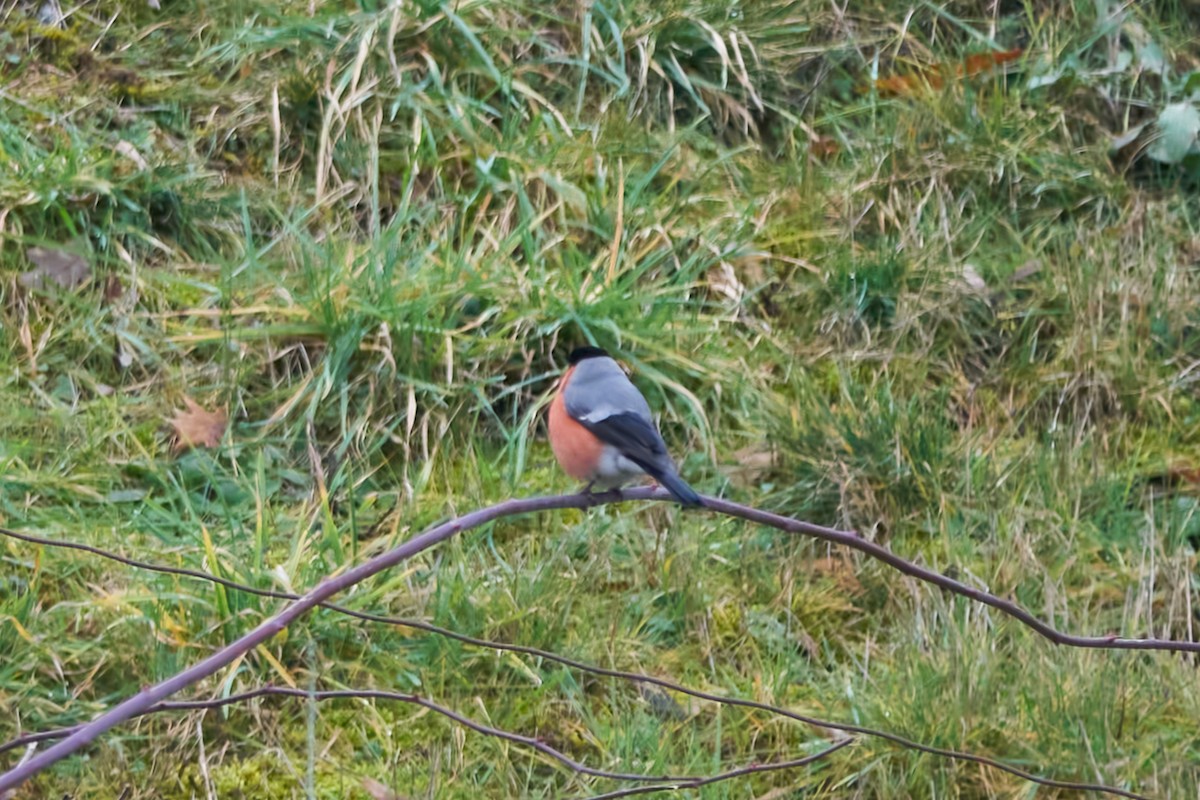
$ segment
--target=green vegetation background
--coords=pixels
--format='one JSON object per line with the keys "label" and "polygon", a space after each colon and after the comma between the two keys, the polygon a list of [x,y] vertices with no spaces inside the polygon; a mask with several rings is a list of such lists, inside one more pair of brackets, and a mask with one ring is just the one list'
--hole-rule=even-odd
{"label": "green vegetation background", "polygon": [[[1110,140],[1191,97],[1200,14],[1193,2],[871,2],[650,0],[348,3],[164,0],[161,11],[130,0],[73,7],[62,28],[38,23],[34,8],[4,3],[0,57],[0,523],[266,586],[301,590],[448,515],[514,496],[575,489],[552,463],[539,411],[571,345],[590,340],[628,363],[694,486],[824,524],[854,528],[907,556],[1019,601],[1056,626],[1082,633],[1196,638],[1200,212],[1189,158],[1145,158],[1147,135],[1113,155]],[[1193,659],[1164,654],[1068,651],[1051,645],[989,610],[928,588],[857,556],[700,512],[615,507],[510,520],[470,534],[356,590],[345,602],[364,610],[420,617],[467,634],[528,645],[1002,759],[1049,777],[1107,782],[1163,797],[1192,797],[1200,778],[1200,682]],[[583,797],[611,787],[407,705],[271,700],[219,712],[161,715],[135,722],[33,782],[19,797],[364,797],[364,777],[412,797]],[[482,721],[531,735],[609,769],[702,773],[819,750],[824,733],[766,715],[644,694],[629,684],[322,612],[193,692],[204,697],[269,683],[417,691]],[[80,721],[246,632],[280,604],[5,539],[0,555],[0,738]],[[760,775],[684,795],[704,798],[1056,796],[1011,776],[865,740],[811,770]],[[28,291],[19,281],[31,245],[81,247],[95,273],[81,288]],[[166,422],[189,396],[232,417],[220,448],[173,454]],[[954,65],[994,47],[1026,50],[1007,68],[956,80]],[[879,96],[872,79],[938,64],[898,96]]]}

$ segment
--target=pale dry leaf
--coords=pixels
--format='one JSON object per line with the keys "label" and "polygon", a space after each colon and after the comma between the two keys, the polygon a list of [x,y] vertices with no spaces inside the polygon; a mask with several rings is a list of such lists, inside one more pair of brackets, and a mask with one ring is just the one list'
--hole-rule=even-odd
{"label": "pale dry leaf", "polygon": [[774,452],[770,449],[752,445],[736,451],[733,455],[732,462],[721,467],[721,471],[734,483],[740,485],[754,485],[763,479],[774,466],[775,460]]}
{"label": "pale dry leaf", "polygon": [[87,260],[78,254],[58,248],[29,247],[25,253],[28,259],[35,267],[17,277],[20,284],[29,289],[42,289],[48,280],[65,289],[72,289],[86,282],[92,275],[91,267]]}
{"label": "pale dry leaf", "polygon": [[124,345],[118,337],[114,342],[113,355],[113,361],[114,365],[120,372],[129,369],[134,362],[134,354],[132,350]]}
{"label": "pale dry leaf", "polygon": [[1024,264],[1014,272],[1010,278],[1010,282],[1014,284],[1022,282],[1038,274],[1042,269],[1042,264],[1040,260],[1036,259],[1032,259]]}
{"label": "pale dry leaf", "polygon": [[974,265],[968,263],[963,265],[962,272],[962,279],[966,287],[977,292],[983,292],[987,290],[987,283],[978,272]]}
{"label": "pale dry leaf", "polygon": [[1006,283],[988,295],[987,300],[989,304],[995,305],[1008,297],[1023,284],[1040,273],[1042,269],[1042,262],[1037,259],[1032,259],[1021,266],[1009,276]]}
{"label": "pale dry leaf", "polygon": [[407,796],[398,794],[379,781],[369,777],[362,778],[362,786],[365,792],[374,800],[407,800]]}
{"label": "pale dry leaf", "polygon": [[1116,155],[1126,148],[1140,139],[1143,132],[1150,123],[1144,123],[1132,127],[1119,136],[1112,137],[1110,141],[1109,152],[1110,155]]}
{"label": "pale dry leaf", "polygon": [[227,414],[223,411],[210,412],[206,410],[189,397],[185,396],[184,403],[188,407],[184,410],[177,410],[174,418],[168,421],[175,431],[174,451],[178,453],[193,447],[215,448],[219,445],[228,424]]}
{"label": "pale dry leaf", "polygon": [[746,287],[738,278],[732,266],[727,261],[722,261],[719,265],[710,270],[707,277],[709,286],[713,291],[718,293],[733,301],[740,301],[746,293]]}
{"label": "pale dry leaf", "polygon": [[149,164],[136,148],[136,147],[126,140],[120,140],[115,147],[116,151],[131,161],[139,169],[145,171],[149,170]]}

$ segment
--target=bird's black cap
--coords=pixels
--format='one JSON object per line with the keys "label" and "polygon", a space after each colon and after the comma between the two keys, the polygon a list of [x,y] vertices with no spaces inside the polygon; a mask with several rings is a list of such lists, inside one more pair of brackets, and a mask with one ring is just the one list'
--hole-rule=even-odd
{"label": "bird's black cap", "polygon": [[589,346],[585,346],[573,349],[568,358],[569,365],[574,365],[585,359],[599,357],[608,357],[608,353],[601,348]]}

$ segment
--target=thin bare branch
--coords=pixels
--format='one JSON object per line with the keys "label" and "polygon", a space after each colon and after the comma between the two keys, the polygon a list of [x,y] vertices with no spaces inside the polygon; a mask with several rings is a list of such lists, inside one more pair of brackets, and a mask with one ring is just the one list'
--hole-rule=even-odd
{"label": "thin bare branch", "polygon": [[0,754],[1,754],[33,744],[45,741],[52,741],[64,738],[79,729],[82,724],[24,734],[0,745]]}
{"label": "thin bare branch", "polygon": [[[462,531],[505,516],[559,508],[583,508],[625,500],[669,500],[666,491],[645,487],[626,491],[510,500],[434,527],[398,547],[321,584],[246,635],[187,670],[128,699],[90,723],[73,731],[64,741],[0,777],[0,791],[14,787],[42,769],[87,744],[112,727],[148,709],[172,693],[208,675],[264,641],[313,608],[324,605],[360,618],[389,623],[393,620],[328,604],[325,599]],[[1200,643],[1153,639],[1123,639],[1116,637],[1085,637],[1061,633],[1015,604],[914,564],[852,532],[834,530],[707,496],[703,504],[714,511],[795,533],[802,533],[856,549],[909,575],[1001,610],[1050,640],[1071,646],[1116,649],[1200,650]],[[872,735],[947,757],[958,758],[992,766],[1045,785],[1091,789],[1132,797],[1137,795],[1100,786],[1069,783],[1040,778],[989,759],[917,745],[895,735],[815,720],[761,704],[709,696],[713,701],[758,707],[817,725]],[[157,570],[214,581],[227,586],[281,599],[294,599],[294,595],[247,587],[193,570],[165,567]],[[149,569],[159,567],[72,542],[69,547],[109,557],[132,566]],[[63,544],[0,528],[1,533],[38,544]],[[674,685],[666,687],[698,696],[704,696]],[[412,627],[433,628],[419,622]],[[545,657],[554,654],[530,652]]]}
{"label": "thin bare branch", "polygon": [[[1094,791],[1133,797],[1140,796],[1101,785],[1079,783],[1043,777],[989,757],[923,744],[891,732],[865,726],[816,718],[763,702],[713,694],[665,679],[641,673],[611,669],[576,660],[547,650],[469,636],[420,620],[382,615],[356,610],[325,601],[320,607],[362,620],[424,631],[486,649],[506,651],[536,657],[595,675],[649,684],[717,704],[763,711],[814,726],[882,739],[904,748],[952,760],[964,761],[987,766],[1047,787]],[[298,601],[300,595],[250,586],[202,571],[173,567],[131,559],[93,546],[44,538],[0,529],[0,534],[43,545],[80,550],[143,570],[189,577],[219,584],[229,589],[265,597]],[[32,743],[63,738],[81,726],[71,727],[24,735],[0,746],[0,754]],[[158,711],[170,705],[163,703],[154,708]]]}
{"label": "thin bare branch", "polygon": [[[754,522],[787,532],[807,535],[857,550],[919,580],[992,607],[1006,614],[1055,644],[1088,649],[1123,650],[1155,650],[1173,652],[1200,652],[1200,641],[1154,638],[1126,638],[1115,635],[1089,636],[1066,633],[1039,619],[1016,603],[971,586],[903,558],[881,545],[862,538],[857,532],[833,529],[714,497],[703,496],[703,506],[726,515]],[[512,500],[473,513],[478,514],[488,513],[488,520],[538,510],[587,507],[634,500],[672,500],[666,491],[647,486],[616,492],[570,495]],[[105,557],[133,567],[212,581],[231,588],[279,599],[299,599],[295,594],[254,588],[199,571],[151,564],[117,555],[86,544],[58,541],[0,528],[0,534],[32,543],[74,549]],[[530,509],[495,511],[510,503],[533,503],[537,501],[566,501],[574,498],[574,504],[545,505]],[[344,613],[357,614],[331,604],[319,603]]]}
{"label": "thin bare branch", "polygon": [[[577,773],[611,780],[661,784],[650,789],[653,791],[697,787],[754,773],[801,767],[825,757],[853,743],[856,739],[846,738],[815,754],[801,758],[772,764],[756,764],[708,777],[697,777],[615,772],[586,766],[537,738],[515,733],[480,723],[420,695],[379,690],[321,690],[311,691],[286,687],[265,686],[255,689],[207,700],[165,701],[147,709],[138,716],[170,711],[209,710],[270,696],[284,696],[320,701],[338,699],[368,699],[401,702],[420,706],[448,718],[454,722],[484,735],[505,740],[534,749]],[[70,735],[83,725],[23,737],[22,744]],[[606,794],[601,797],[623,795]]]}
{"label": "thin bare branch", "polygon": [[631,787],[593,796],[588,800],[605,800],[642,794],[648,794],[663,791],[675,791],[681,789],[697,788],[752,774],[793,769],[807,765],[823,759],[855,742],[851,737],[840,741],[812,755],[788,761],[764,764],[754,764],[706,777],[656,785]]}
{"label": "thin bare branch", "polygon": [[[1030,628],[1045,638],[1057,644],[1080,648],[1115,650],[1150,650],[1200,652],[1200,642],[1154,638],[1125,638],[1114,635],[1100,636],[1084,636],[1065,633],[1044,622],[1017,604],[918,565],[894,553],[882,545],[866,540],[854,531],[840,531],[720,499],[704,497],[705,507],[727,515],[755,522],[787,532],[804,534],[857,550],[919,580],[995,608]],[[668,499],[664,491],[662,499]]]}
{"label": "thin bare branch", "polygon": [[17,787],[33,776],[65,757],[90,744],[107,731],[141,713],[184,688],[214,673],[284,630],[292,623],[332,596],[457,534],[506,516],[552,509],[584,508],[625,499],[648,499],[652,490],[636,490],[635,498],[627,498],[617,491],[601,495],[570,495],[512,499],[442,523],[392,549],[337,576],[323,581],[299,599],[240,638],[165,681],[144,689],[73,732],[68,737],[27,761],[0,775],[0,792]]}
{"label": "thin bare branch", "polygon": [[659,776],[603,770],[582,764],[537,738],[515,733],[480,723],[420,695],[380,690],[326,690],[310,691],[285,687],[266,686],[241,693],[207,700],[165,701],[143,713],[150,713],[160,711],[211,709],[266,696],[280,696],[297,697],[320,701],[351,698],[395,701],[420,706],[443,716],[458,724],[482,734],[529,747],[559,762],[576,773],[615,780],[645,782],[667,782],[690,779],[670,776]]}

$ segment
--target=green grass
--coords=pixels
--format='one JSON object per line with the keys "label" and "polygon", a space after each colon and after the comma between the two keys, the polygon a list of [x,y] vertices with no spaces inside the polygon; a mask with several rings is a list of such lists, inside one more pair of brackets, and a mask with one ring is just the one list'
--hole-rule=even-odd
{"label": "green grass", "polygon": [[[1200,505],[1186,474],[1200,459],[1196,361],[1200,360],[1200,206],[1186,170],[1110,155],[1108,141],[1180,97],[1173,87],[1200,59],[1186,3],[1144,4],[1110,25],[1091,3],[857,4],[848,17],[816,1],[399,4],[164,0],[162,12],[137,3],[79,7],[60,31],[6,4],[0,38],[0,475],[0,524],[298,592],[447,516],[516,495],[574,490],[552,461],[540,412],[572,345],[598,342],[628,363],[695,487],[828,525],[855,528],[906,556],[1018,601],[1052,624],[1077,633],[1195,638]],[[522,644],[995,758],[1046,776],[1108,783],[1159,797],[1190,797],[1200,781],[1200,689],[1191,658],[1155,653],[1075,651],[1053,646],[992,611],[921,585],[867,559],[728,519],[664,508],[615,507],[504,521],[466,535],[358,588],[343,601],[362,610],[422,618],[469,635]],[[37,778],[19,797],[365,797],[364,777],[412,797],[583,797],[613,788],[404,704],[270,699],[239,708],[145,717]],[[267,684],[416,691],[487,724],[532,735],[605,769],[702,774],[816,752],[824,734],[769,715],[676,698],[683,715],[663,715],[636,685],[322,611],[191,692],[202,698]],[[0,540],[0,738],[81,721],[248,631],[282,604],[179,578],[139,572],[79,553]],[[761,774],[681,795],[703,797],[1058,797],[1012,776],[864,740],[812,769]],[[871,78],[986,51],[985,39],[1028,51],[1011,69],[893,98],[870,91]],[[95,274],[86,287],[29,292],[18,282],[28,246],[84,245]],[[233,424],[220,449],[174,454],[166,423],[187,397],[230,412]],[[1167,70],[1144,66],[1147,41],[1167,55]]]}

